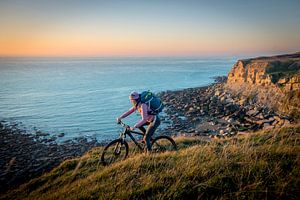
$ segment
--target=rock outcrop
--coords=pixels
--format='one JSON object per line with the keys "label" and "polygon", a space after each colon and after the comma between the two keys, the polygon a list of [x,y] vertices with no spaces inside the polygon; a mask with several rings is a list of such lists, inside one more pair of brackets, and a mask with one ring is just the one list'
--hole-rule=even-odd
{"label": "rock outcrop", "polygon": [[245,83],[250,86],[272,86],[279,87],[287,91],[296,90],[300,90],[300,52],[295,54],[281,55],[280,56],[266,57],[255,58],[253,59],[239,60],[233,67],[228,75],[228,84],[243,84]]}
{"label": "rock outcrop", "polygon": [[268,107],[281,112],[290,114],[292,113],[298,115],[300,118],[300,51],[299,53],[267,57],[262,57],[250,59],[240,60],[234,65],[228,75],[228,79],[225,88],[234,95]]}

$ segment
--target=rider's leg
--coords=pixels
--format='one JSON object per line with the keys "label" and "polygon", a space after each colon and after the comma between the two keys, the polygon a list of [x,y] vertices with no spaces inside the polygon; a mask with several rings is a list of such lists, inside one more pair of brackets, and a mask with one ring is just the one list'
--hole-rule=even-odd
{"label": "rider's leg", "polygon": [[142,126],[138,128],[140,129],[139,130],[145,135],[146,131],[146,129]]}
{"label": "rider's leg", "polygon": [[155,131],[160,124],[160,120],[158,116],[155,116],[155,118],[153,122],[151,122],[146,131],[145,138],[147,149],[148,152],[151,151],[151,144],[150,140]]}
{"label": "rider's leg", "polygon": [[148,125],[151,123],[147,122],[142,126],[140,127],[139,128],[139,129],[145,136],[146,130],[144,126],[148,126]]}

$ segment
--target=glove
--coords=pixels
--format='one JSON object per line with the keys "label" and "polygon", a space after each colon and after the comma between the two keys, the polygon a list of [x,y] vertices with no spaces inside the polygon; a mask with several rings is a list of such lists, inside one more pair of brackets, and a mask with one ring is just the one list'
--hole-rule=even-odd
{"label": "glove", "polygon": [[119,118],[116,118],[117,123],[120,124],[121,122],[121,118],[117,117]]}

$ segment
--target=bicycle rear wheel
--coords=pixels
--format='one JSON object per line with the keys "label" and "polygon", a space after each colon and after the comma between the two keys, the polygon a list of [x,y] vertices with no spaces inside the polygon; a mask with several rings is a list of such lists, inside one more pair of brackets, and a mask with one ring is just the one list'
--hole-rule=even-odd
{"label": "bicycle rear wheel", "polygon": [[116,162],[126,159],[126,158],[128,155],[128,150],[129,148],[127,142],[122,140],[123,139],[116,139],[109,143],[104,149],[100,160],[103,165],[109,165]]}
{"label": "bicycle rear wheel", "polygon": [[175,151],[177,150],[177,146],[175,142],[171,137],[167,136],[159,136],[155,138],[154,139],[152,142],[152,152],[157,153],[159,153],[169,151]]}

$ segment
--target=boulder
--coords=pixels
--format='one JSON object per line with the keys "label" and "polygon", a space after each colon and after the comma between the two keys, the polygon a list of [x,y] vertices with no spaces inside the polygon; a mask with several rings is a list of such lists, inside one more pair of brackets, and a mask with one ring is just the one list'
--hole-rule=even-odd
{"label": "boulder", "polygon": [[259,114],[260,112],[260,111],[253,109],[254,110],[250,110],[245,113],[249,116],[251,116],[253,117]]}
{"label": "boulder", "polygon": [[266,122],[263,124],[263,129],[272,129],[275,127],[270,124],[271,123]]}

